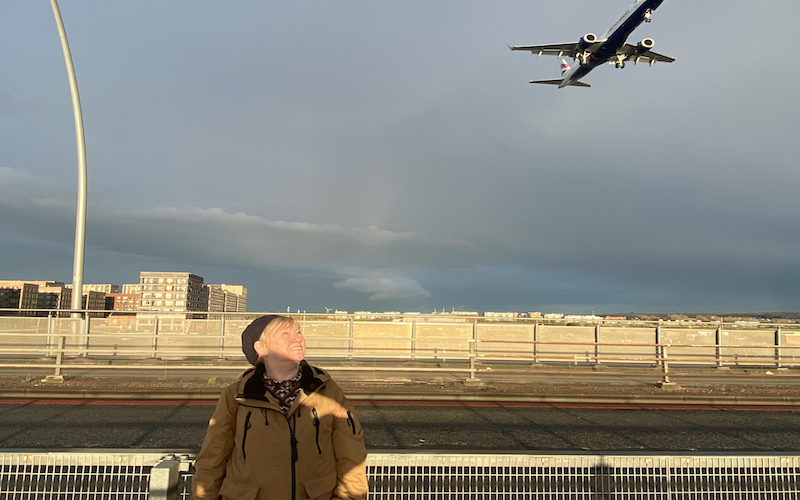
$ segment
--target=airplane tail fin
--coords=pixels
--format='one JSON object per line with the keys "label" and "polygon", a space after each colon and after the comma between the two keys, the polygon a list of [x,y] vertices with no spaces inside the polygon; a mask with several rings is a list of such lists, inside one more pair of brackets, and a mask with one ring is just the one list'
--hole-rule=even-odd
{"label": "airplane tail fin", "polygon": [[562,59],[561,63],[560,65],[562,78],[571,68],[570,66],[565,59]]}

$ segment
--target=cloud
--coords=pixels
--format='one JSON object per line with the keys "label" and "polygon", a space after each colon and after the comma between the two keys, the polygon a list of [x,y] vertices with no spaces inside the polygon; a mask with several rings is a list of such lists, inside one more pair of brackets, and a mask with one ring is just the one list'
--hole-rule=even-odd
{"label": "cloud", "polygon": [[351,290],[369,295],[369,300],[384,301],[420,300],[429,298],[432,295],[426,290],[415,280],[401,277],[363,277],[361,278],[350,278],[332,285],[336,288],[346,289]]}
{"label": "cloud", "polygon": [[[92,204],[87,226],[87,245],[118,254],[208,266],[234,266],[253,269],[290,269],[303,272],[315,271],[346,278],[333,286],[369,295],[373,300],[422,299],[431,296],[416,280],[404,276],[403,266],[444,263],[450,255],[471,245],[461,240],[432,237],[412,231],[393,231],[373,226],[348,228],[338,225],[275,220],[243,213],[229,213],[219,208],[165,207],[136,212],[126,212],[96,203]],[[3,214],[8,234],[16,236],[18,242],[27,241],[27,245],[46,240],[59,240],[67,249],[71,236],[72,203],[67,193],[55,191],[45,198],[37,195],[35,187],[40,178],[7,167],[0,171],[0,214]],[[388,266],[396,266],[391,277],[374,277]],[[374,275],[368,278],[360,277],[365,274]]]}

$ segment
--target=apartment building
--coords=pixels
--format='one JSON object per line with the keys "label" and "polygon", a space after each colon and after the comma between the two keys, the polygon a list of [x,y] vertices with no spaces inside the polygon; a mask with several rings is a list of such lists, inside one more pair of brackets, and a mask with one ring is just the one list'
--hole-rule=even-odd
{"label": "apartment building", "polygon": [[[63,285],[63,283],[57,282],[57,284],[46,286],[39,286],[38,301],[37,308],[47,310],[71,309],[72,305],[72,289]],[[38,316],[45,316],[50,313],[43,311],[39,311]],[[58,313],[58,317],[68,317],[69,313]]]}
{"label": "apartment building", "polygon": [[225,312],[246,312],[247,300],[247,288],[240,285],[231,285],[221,284],[220,286],[222,290],[226,292]]}
{"label": "apartment building", "polygon": [[[189,273],[159,272],[140,272],[140,305],[141,309],[154,312],[201,311],[208,311],[208,288],[204,286],[202,277]],[[187,315],[187,320],[195,316]]]}
{"label": "apartment building", "polygon": [[106,295],[106,309],[116,311],[136,311],[139,309],[140,295],[139,293],[112,293]]}
{"label": "apartment building", "polygon": [[[36,309],[38,304],[39,284],[22,281],[0,280],[0,308],[23,309]],[[20,314],[27,316],[32,316],[36,313],[32,311],[27,311]]]}
{"label": "apartment building", "polygon": [[[82,291],[84,295],[91,291],[101,292],[107,294],[120,293],[120,289],[119,285],[109,284],[82,284]],[[67,284],[66,287],[72,289],[74,285],[70,284]]]}
{"label": "apartment building", "polygon": [[219,312],[246,312],[247,288],[241,285],[209,284],[207,286],[209,290],[209,294],[208,311]]}

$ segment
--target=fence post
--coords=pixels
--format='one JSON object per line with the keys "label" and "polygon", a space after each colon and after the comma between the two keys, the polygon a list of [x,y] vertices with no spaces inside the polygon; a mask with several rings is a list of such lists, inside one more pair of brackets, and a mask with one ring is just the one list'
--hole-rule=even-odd
{"label": "fence post", "polygon": [[595,329],[595,347],[594,351],[595,364],[600,364],[600,346],[601,338],[600,325],[601,324],[597,323]]}
{"label": "fence post", "polygon": [[178,494],[178,484],[180,461],[170,457],[169,458],[157,464],[152,467],[149,482],[149,500],[177,500]]}
{"label": "fence post", "polygon": [[154,315],[153,326],[152,352],[152,357],[153,359],[157,358],[157,345],[158,329],[159,319],[157,315]]}
{"label": "fence post", "polygon": [[471,382],[477,382],[480,380],[475,376],[476,366],[476,360],[478,353],[477,345],[478,339],[478,320],[476,317],[473,321],[473,333],[472,338],[470,342],[469,357],[470,361],[470,375],[468,381]]}
{"label": "fence post", "polygon": [[349,331],[348,354],[348,359],[353,359],[354,355],[354,315],[351,315],[350,318]]}
{"label": "fence post", "polygon": [[716,356],[716,364],[718,368],[722,368],[722,349],[721,345],[722,345],[721,341],[722,333],[722,324],[719,322],[715,334]]}
{"label": "fence post", "polygon": [[781,369],[782,363],[782,355],[780,345],[781,347],[781,329],[779,325],[776,330],[774,335],[775,355],[776,367]]}
{"label": "fence post", "polygon": [[52,353],[53,340],[52,337],[53,333],[52,316],[52,312],[48,313],[47,322],[47,336],[48,358]]}
{"label": "fence post", "polygon": [[56,355],[56,363],[54,377],[61,377],[62,375],[61,371],[63,360],[63,356],[66,343],[66,335],[63,334],[59,336],[59,341],[57,350]]}
{"label": "fence post", "polygon": [[663,358],[664,349],[659,345],[662,343],[661,336],[661,324],[657,324],[655,332],[655,344],[656,344],[655,348],[656,366],[660,363],[663,367],[664,360],[659,360],[659,358]]}
{"label": "fence post", "polygon": [[417,333],[416,328],[417,324],[416,322],[416,318],[412,318],[411,342],[411,359],[412,361],[416,359],[416,347]]}
{"label": "fence post", "polygon": [[661,350],[662,355],[663,371],[663,378],[662,385],[671,385],[669,378],[668,356],[667,347],[664,345],[662,345]]}
{"label": "fence post", "polygon": [[219,359],[222,359],[224,356],[224,348],[225,326],[225,318],[226,318],[224,314],[222,314],[221,317],[220,335],[219,346]]}
{"label": "fence post", "polygon": [[88,357],[89,342],[90,324],[91,319],[87,313],[81,319],[81,329],[82,333],[79,341],[79,345],[81,353],[81,357]]}
{"label": "fence post", "polygon": [[535,321],[534,325],[533,338],[534,345],[533,346],[533,355],[535,364],[540,362],[539,357],[539,338],[540,333],[539,328],[539,322]]}

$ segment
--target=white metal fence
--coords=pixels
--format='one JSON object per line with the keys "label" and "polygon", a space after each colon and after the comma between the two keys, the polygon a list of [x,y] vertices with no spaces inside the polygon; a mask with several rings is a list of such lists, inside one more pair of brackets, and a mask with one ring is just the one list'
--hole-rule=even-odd
{"label": "white metal fence", "polygon": [[[656,365],[667,369],[669,364],[704,367],[753,366],[784,368],[800,366],[800,324],[660,323],[612,321],[582,322],[533,320],[491,320],[483,318],[448,316],[380,316],[364,318],[356,316],[296,315],[306,337],[309,359],[330,359],[372,363],[372,369],[380,371],[379,362],[393,363],[397,361],[448,364],[448,371],[461,371],[473,378],[480,365],[523,363]],[[52,369],[56,376],[69,369],[95,369],[186,370],[188,361],[201,370],[220,370],[244,361],[240,336],[247,324],[260,314],[217,315],[216,319],[186,319],[186,314],[117,316],[80,318],[0,316],[0,367]]]}
{"label": "white metal fence", "polygon": [[[800,499],[800,454],[790,453],[775,455],[694,454],[682,455],[652,454],[503,454],[393,453],[375,452],[368,455],[367,470],[372,499],[596,499],[688,499],[703,498],[726,499]],[[0,499],[157,499],[190,499],[193,452],[153,452],[86,450],[58,452],[0,450]]]}

